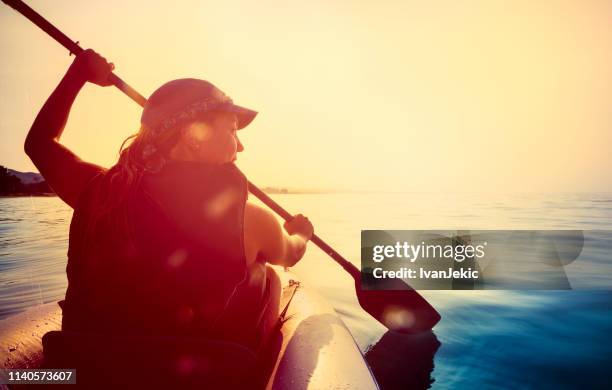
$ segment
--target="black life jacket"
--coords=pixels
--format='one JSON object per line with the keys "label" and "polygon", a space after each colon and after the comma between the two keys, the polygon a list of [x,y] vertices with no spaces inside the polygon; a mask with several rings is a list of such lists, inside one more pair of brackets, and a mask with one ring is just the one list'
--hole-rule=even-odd
{"label": "black life jacket", "polygon": [[[214,337],[224,325],[224,313],[239,284],[247,277],[243,238],[244,210],[247,197],[247,180],[233,164],[217,166],[191,162],[171,162],[158,173],[146,173],[137,187],[127,198],[122,209],[122,218],[105,218],[92,222],[97,197],[105,196],[114,188],[101,174],[92,179],[75,209],[70,229],[67,272],[68,284],[63,311],[62,330],[130,334],[173,335],[207,337]],[[87,230],[93,222],[95,227],[92,232]]]}

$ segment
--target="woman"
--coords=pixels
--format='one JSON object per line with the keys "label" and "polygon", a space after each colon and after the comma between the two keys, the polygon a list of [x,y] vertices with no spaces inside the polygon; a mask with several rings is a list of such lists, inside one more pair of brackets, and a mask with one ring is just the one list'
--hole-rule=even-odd
{"label": "woman", "polygon": [[244,148],[235,133],[254,120],[256,112],[236,105],[215,86],[203,80],[181,79],[165,84],[152,94],[143,110],[140,131],[131,137],[130,145],[121,148],[119,162],[108,170],[82,160],[59,142],[72,104],[81,88],[88,81],[101,86],[110,85],[107,79],[114,66],[92,50],[86,50],[77,57],[34,121],[25,143],[25,151],[58,196],[74,209],[70,230],[67,273],[68,287],[63,308],[62,330],[124,334],[178,335],[229,339],[257,349],[270,333],[278,313],[280,286],[277,276],[266,266],[266,262],[288,267],[300,260],[313,233],[312,224],[300,214],[284,225],[285,233],[270,212],[247,201],[247,181],[233,163]]}

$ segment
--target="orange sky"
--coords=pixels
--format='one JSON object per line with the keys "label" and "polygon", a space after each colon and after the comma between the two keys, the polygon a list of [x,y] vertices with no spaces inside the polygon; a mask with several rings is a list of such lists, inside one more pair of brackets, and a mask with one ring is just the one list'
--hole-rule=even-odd
{"label": "orange sky", "polygon": [[[612,2],[608,1],[376,1],[149,1],[61,2],[28,0],[29,4],[84,47],[92,47],[116,63],[116,73],[146,96],[167,79],[196,76],[214,82],[240,104],[259,110],[261,115],[240,135],[246,148],[237,165],[256,183],[296,188],[401,191],[612,191],[612,72]],[[0,164],[19,170],[33,170],[21,146],[32,120],[72,60],[64,49],[3,3],[0,8]],[[112,88],[86,87],[76,102],[62,141],[85,159],[107,166],[114,163],[121,140],[138,128],[140,108]]]}

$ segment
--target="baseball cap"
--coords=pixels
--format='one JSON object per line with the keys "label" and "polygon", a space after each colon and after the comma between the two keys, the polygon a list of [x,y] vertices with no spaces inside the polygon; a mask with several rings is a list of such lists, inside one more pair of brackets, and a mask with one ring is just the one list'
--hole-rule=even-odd
{"label": "baseball cap", "polygon": [[238,129],[242,129],[252,122],[258,112],[234,104],[231,98],[210,82],[204,80],[192,78],[183,78],[170,81],[164,84],[152,93],[145,105],[141,117],[141,123],[146,126],[159,131],[172,128],[181,121],[196,118],[198,114],[213,111],[222,111],[234,113],[238,121]]}

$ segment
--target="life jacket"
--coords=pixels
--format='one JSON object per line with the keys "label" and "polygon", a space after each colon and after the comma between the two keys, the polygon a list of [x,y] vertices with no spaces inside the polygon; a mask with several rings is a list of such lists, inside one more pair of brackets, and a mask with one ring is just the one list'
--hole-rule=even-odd
{"label": "life jacket", "polygon": [[68,284],[63,310],[62,330],[147,335],[215,337],[224,326],[223,321],[229,321],[224,314],[240,283],[247,278],[243,238],[244,210],[247,197],[247,180],[233,164],[213,165],[191,162],[169,162],[159,173],[145,173],[140,183],[126,198],[121,211],[122,218],[104,217],[92,222],[97,200],[114,190],[112,184],[105,181],[103,173],[93,178],[82,195],[75,209],[70,228],[67,272]]}

